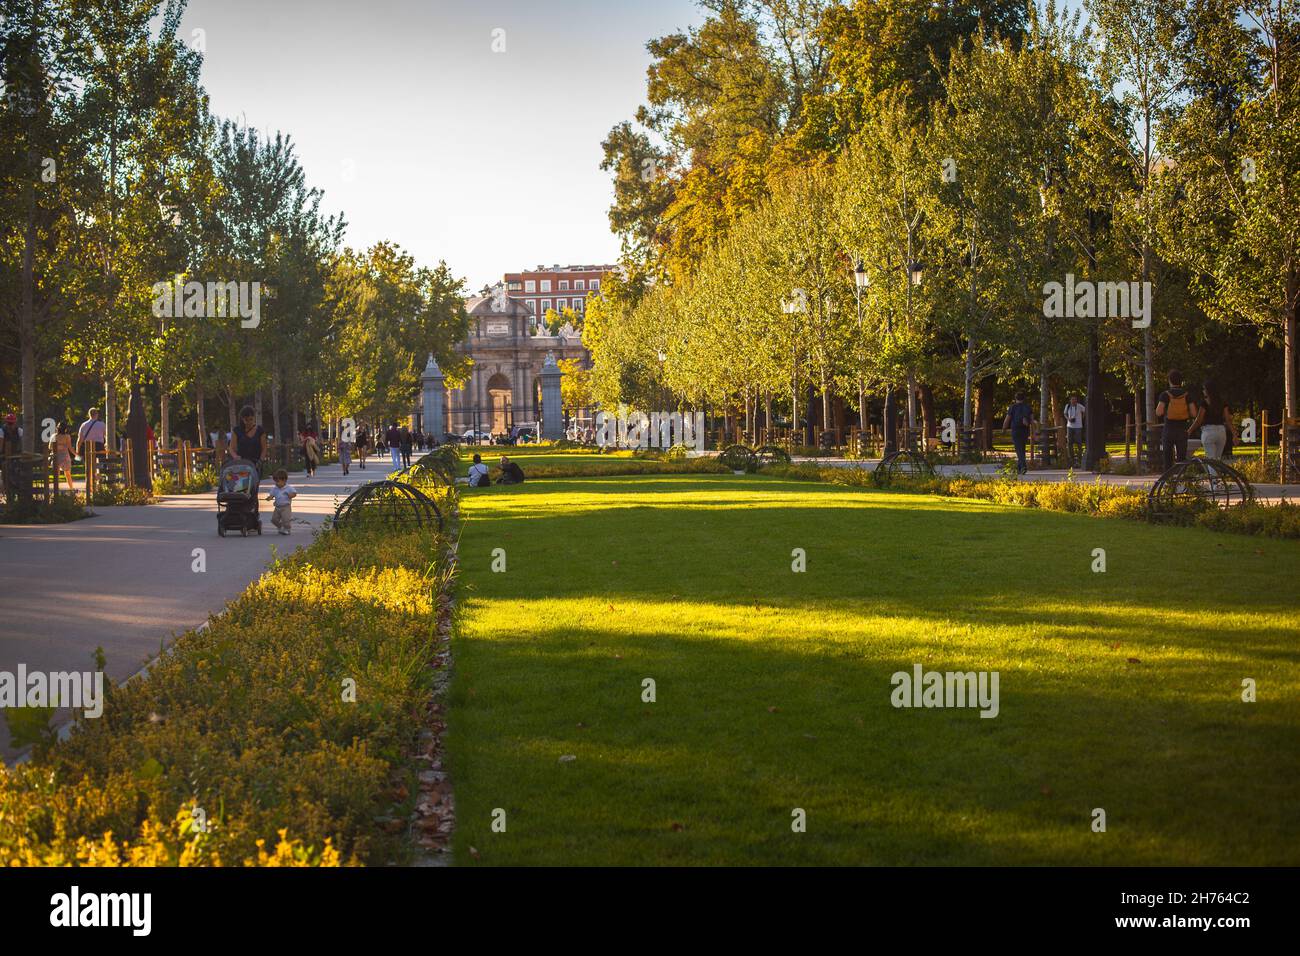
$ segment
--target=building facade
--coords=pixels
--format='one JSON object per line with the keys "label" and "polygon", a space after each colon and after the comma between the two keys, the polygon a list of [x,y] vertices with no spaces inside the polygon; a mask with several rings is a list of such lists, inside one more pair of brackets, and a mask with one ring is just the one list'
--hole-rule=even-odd
{"label": "building facade", "polygon": [[505,434],[512,425],[542,420],[541,371],[549,353],[557,360],[577,359],[589,366],[591,357],[582,344],[579,332],[566,324],[555,336],[535,327],[537,316],[522,297],[508,296],[504,283],[493,290],[493,294],[466,299],[466,308],[471,320],[469,337],[457,349],[474,361],[471,376],[462,389],[448,390],[448,429],[459,436],[472,428],[493,435]]}
{"label": "building facade", "polygon": [[536,270],[508,273],[503,278],[507,296],[528,306],[536,320],[543,318],[549,308],[560,314],[565,307],[581,314],[584,310],[587,296],[594,292],[598,294],[607,276],[618,269],[616,265],[555,265],[548,268],[540,265]]}

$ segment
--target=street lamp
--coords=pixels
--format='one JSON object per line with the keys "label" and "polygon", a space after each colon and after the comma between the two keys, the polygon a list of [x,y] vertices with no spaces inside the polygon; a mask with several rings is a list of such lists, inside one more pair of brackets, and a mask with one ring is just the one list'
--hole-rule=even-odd
{"label": "street lamp", "polygon": [[[858,258],[855,263],[853,271],[859,335],[861,336],[863,327],[861,299],[863,291],[869,287],[869,276],[862,259]],[[861,424],[866,425],[865,381],[860,374],[859,383],[859,412]]]}
{"label": "street lamp", "polygon": [[802,288],[796,288],[791,299],[781,301],[782,312],[791,316],[792,342],[792,402],[791,435],[792,445],[794,432],[798,425],[798,409],[797,360],[797,320],[795,316],[806,309],[806,297]]}

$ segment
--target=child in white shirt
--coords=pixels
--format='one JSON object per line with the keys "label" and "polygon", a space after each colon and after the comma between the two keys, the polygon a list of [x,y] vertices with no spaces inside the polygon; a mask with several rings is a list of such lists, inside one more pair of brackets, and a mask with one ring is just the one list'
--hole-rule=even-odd
{"label": "child in white shirt", "polygon": [[275,506],[271,523],[278,528],[280,534],[285,535],[291,534],[292,514],[291,500],[298,495],[296,490],[287,483],[288,474],[283,468],[273,473],[274,488],[267,496],[267,500],[275,502]]}

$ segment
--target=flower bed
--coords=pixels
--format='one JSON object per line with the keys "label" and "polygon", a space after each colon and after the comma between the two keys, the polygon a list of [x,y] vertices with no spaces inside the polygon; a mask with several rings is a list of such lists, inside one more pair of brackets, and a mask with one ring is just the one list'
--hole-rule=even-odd
{"label": "flower bed", "polygon": [[108,693],[102,718],[83,721],[67,741],[38,743],[30,762],[0,773],[0,865],[317,865],[390,862],[409,852],[404,823],[415,788],[412,754],[427,716],[433,677],[435,604],[452,583],[444,558],[446,539],[431,531],[394,533],[365,530],[322,534],[312,545],[271,568],[204,629],[187,633],[140,678]]}

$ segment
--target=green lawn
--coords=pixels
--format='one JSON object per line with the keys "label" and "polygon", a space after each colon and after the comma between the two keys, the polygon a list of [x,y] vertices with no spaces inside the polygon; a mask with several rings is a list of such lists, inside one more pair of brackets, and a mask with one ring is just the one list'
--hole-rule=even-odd
{"label": "green lawn", "polygon": [[[449,710],[449,757],[457,798],[456,860],[464,864],[1300,864],[1300,600],[1300,544],[991,505],[752,477],[643,476],[546,481],[466,493],[461,548],[466,604]],[[975,709],[894,709],[890,675],[919,663],[929,670],[1000,671],[1000,715],[983,720]],[[791,572],[791,549],[807,550],[807,573]],[[1241,682],[1257,680],[1259,702],[1242,703]],[[1092,573],[1093,548],[1106,549],[1107,573]],[[807,832],[791,832],[793,809],[806,810]],[[1093,808],[1107,813],[1107,833],[1091,831]],[[642,679],[655,679],[657,702],[642,702]],[[507,571],[490,571],[495,548],[506,550]],[[491,831],[496,808],[505,810],[506,833]]]}

